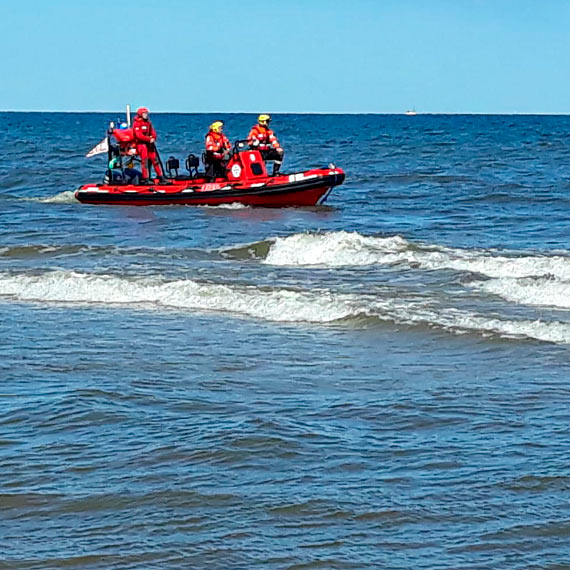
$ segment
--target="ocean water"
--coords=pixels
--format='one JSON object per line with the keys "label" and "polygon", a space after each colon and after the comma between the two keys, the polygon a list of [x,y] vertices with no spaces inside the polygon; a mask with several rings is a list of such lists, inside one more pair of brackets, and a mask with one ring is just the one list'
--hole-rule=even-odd
{"label": "ocean water", "polygon": [[[339,569],[570,569],[570,159],[570,117],[526,116],[274,116],[274,127],[286,150],[284,170],[291,172],[332,162],[346,170],[347,182],[334,190],[323,208],[293,209],[86,206],[75,202],[72,191],[80,184],[102,178],[105,159],[83,157],[102,137],[111,114],[0,114],[0,569],[80,568]],[[200,153],[205,130],[213,115],[154,115],[163,157]],[[226,115],[226,131],[232,139],[244,138],[254,116]]]}

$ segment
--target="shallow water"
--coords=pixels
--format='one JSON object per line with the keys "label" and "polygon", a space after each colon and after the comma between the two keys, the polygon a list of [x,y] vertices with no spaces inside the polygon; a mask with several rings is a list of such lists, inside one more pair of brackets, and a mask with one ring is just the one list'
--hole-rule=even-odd
{"label": "shallow water", "polygon": [[[0,317],[0,568],[52,568],[565,568],[570,559],[569,528],[570,315],[569,187],[568,117],[402,116],[275,116],[274,126],[287,151],[285,168],[288,172],[333,162],[347,170],[347,183],[333,191],[324,208],[294,209],[84,206],[73,200],[73,188],[102,177],[103,159],[82,157],[103,136],[106,114],[0,114]],[[208,115],[156,115],[163,157],[199,152]],[[231,139],[245,136],[253,116],[224,116]]]}

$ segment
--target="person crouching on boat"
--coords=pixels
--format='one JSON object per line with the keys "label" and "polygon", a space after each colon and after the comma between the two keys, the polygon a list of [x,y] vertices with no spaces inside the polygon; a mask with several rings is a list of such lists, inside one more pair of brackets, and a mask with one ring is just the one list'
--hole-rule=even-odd
{"label": "person crouching on boat", "polygon": [[152,164],[161,184],[169,181],[163,176],[163,172],[159,162],[155,144],[157,136],[155,129],[149,119],[149,109],[142,107],[137,110],[137,114],[133,122],[133,132],[136,144],[137,154],[140,156],[143,179],[140,184],[149,184],[149,162]]}
{"label": "person crouching on boat", "polygon": [[125,167],[122,167],[122,160],[118,157],[114,157],[109,163],[107,172],[104,179],[104,184],[120,184],[139,185],[143,174],[138,170],[134,168],[134,164],[132,160],[127,163]]}
{"label": "person crouching on boat", "polygon": [[252,127],[247,139],[250,148],[259,150],[264,160],[269,161],[273,160],[273,176],[278,175],[283,160],[284,152],[277,139],[273,131],[268,127],[271,120],[271,116],[266,114],[259,115],[257,124]]}
{"label": "person crouching on boat", "polygon": [[209,130],[206,136],[206,148],[205,157],[206,175],[209,180],[213,180],[218,177],[226,177],[226,165],[231,149],[231,145],[228,139],[223,133],[223,121],[215,121],[210,125]]}

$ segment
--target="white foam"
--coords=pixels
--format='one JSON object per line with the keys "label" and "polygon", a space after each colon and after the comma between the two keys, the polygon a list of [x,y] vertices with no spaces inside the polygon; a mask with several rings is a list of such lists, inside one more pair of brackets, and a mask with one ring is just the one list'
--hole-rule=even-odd
{"label": "white foam", "polygon": [[236,202],[231,203],[215,205],[204,205],[199,207],[206,209],[218,209],[235,210],[248,209],[250,206]]}
{"label": "white foam", "polygon": [[504,320],[497,318],[490,318],[458,311],[450,314],[448,319],[444,319],[438,324],[450,330],[456,329],[467,332],[472,331],[484,333],[491,333],[508,338],[517,338],[524,337],[557,344],[570,344],[570,325],[559,321],[525,320]]}
{"label": "white foam", "polygon": [[441,256],[433,255],[429,256],[427,260],[422,260],[421,265],[429,269],[447,268],[462,271],[468,271],[495,278],[522,278],[544,276],[553,276],[562,279],[570,279],[570,258],[559,256],[527,256],[523,255],[515,256],[494,255],[487,252],[452,250],[448,253],[443,251]]}
{"label": "white foam", "polygon": [[153,278],[144,277],[126,278],[113,275],[97,275],[68,271],[53,271],[37,275],[25,274],[0,273],[0,297],[7,301],[94,305],[160,310],[164,309],[194,312],[214,311],[275,322],[328,323],[350,317],[367,316],[398,324],[423,325],[445,329],[457,334],[474,333],[486,335],[495,334],[505,337],[526,337],[548,342],[570,344],[570,323],[504,319],[454,309],[444,308],[429,300],[404,299],[387,287],[381,297],[371,295],[339,294],[326,290],[301,291],[206,283],[185,279],[168,281],[159,277]]}
{"label": "white foam", "polygon": [[75,191],[63,191],[53,196],[45,198],[37,198],[33,200],[35,200],[44,203],[76,203],[78,202],[75,196]]}
{"label": "white foam", "polygon": [[381,263],[393,263],[399,261],[408,247],[408,242],[399,236],[384,238],[366,237],[354,232],[339,231],[322,234],[315,234],[303,233],[281,238],[274,238],[264,262],[268,264],[282,266],[319,266],[326,267],[359,266]]}
{"label": "white foam", "polygon": [[489,250],[470,250],[429,245],[414,245],[400,236],[388,237],[367,237],[354,232],[339,231],[320,234],[303,233],[281,238],[274,238],[264,263],[280,266],[304,266],[327,267],[378,265],[402,265],[429,270],[441,270],[448,269],[465,272],[472,272],[495,278],[508,277],[554,276],[560,279],[570,280],[570,257],[562,256],[530,256],[517,253],[500,254]]}
{"label": "white foam", "polygon": [[355,311],[348,301],[335,302],[334,295],[329,292],[307,293],[284,289],[272,290],[262,290],[253,286],[231,286],[208,283],[201,283],[191,280],[166,281],[159,278],[148,278],[128,279],[110,275],[94,275],[69,271],[55,271],[39,275],[13,274],[0,274],[0,295],[19,301],[137,306],[142,305],[149,308],[170,308],[186,310],[228,312],[266,320],[286,322],[306,322],[325,323],[351,315]]}
{"label": "white foam", "polygon": [[508,301],[520,304],[549,307],[564,309],[570,309],[570,283],[568,282],[543,278],[539,279],[519,279],[503,278],[482,282],[474,283],[473,286],[488,293],[495,294]]}
{"label": "white foam", "polygon": [[421,324],[441,328],[457,334],[478,333],[484,336],[495,335],[506,338],[519,338],[524,337],[541,341],[560,344],[570,344],[570,324],[564,322],[521,319],[502,319],[498,317],[491,317],[457,309],[443,308],[437,309],[421,306],[417,304],[404,304],[397,302],[388,307],[384,307],[379,313],[379,318],[387,318],[399,324]]}

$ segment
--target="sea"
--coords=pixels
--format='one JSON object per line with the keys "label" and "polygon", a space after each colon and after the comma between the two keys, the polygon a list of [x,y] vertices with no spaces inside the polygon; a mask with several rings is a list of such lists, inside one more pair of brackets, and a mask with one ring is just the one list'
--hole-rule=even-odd
{"label": "sea", "polygon": [[[272,125],[286,152],[283,171],[291,173],[332,163],[346,171],[346,180],[321,207],[257,210],[235,204],[220,207],[80,205],[72,192],[83,183],[103,181],[106,157],[84,158],[121,113],[0,113],[0,569],[438,569],[569,569],[570,558],[570,116],[394,115],[274,115]],[[256,115],[153,114],[162,159],[201,153],[209,122],[221,118],[230,139],[244,139]]]}

